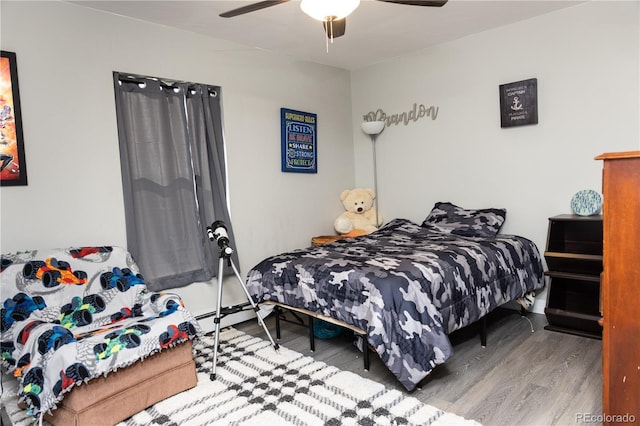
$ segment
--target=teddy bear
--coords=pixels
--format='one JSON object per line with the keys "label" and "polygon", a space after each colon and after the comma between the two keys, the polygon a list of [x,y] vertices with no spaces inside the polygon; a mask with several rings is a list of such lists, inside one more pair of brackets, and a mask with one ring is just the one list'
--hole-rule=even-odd
{"label": "teddy bear", "polygon": [[348,234],[352,236],[367,234],[376,231],[383,222],[381,217],[378,213],[378,223],[376,223],[376,212],[373,207],[375,198],[375,192],[369,188],[357,188],[349,190],[344,190],[341,194],[340,198],[346,211],[341,214],[334,222],[334,228],[340,234],[344,235]]}

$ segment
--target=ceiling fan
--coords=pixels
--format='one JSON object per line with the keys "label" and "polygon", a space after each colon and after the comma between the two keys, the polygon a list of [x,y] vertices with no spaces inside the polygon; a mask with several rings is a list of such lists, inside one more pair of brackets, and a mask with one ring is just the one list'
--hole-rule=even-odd
{"label": "ceiling fan", "polygon": [[[301,10],[313,18],[322,21],[324,30],[328,38],[332,40],[345,34],[346,26],[346,17],[358,7],[360,0],[301,0]],[[222,13],[218,16],[225,18],[229,18],[260,10],[266,8],[290,1],[291,0],[264,0]],[[404,5],[434,7],[442,7],[449,0],[427,0],[423,1],[415,0],[376,0],[384,2]]]}

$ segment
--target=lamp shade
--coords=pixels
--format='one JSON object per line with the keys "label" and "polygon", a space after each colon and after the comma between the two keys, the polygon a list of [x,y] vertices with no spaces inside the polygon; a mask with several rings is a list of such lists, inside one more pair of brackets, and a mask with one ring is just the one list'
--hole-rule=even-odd
{"label": "lamp shade", "polygon": [[385,126],[385,122],[383,121],[366,121],[368,122],[363,122],[361,125],[362,129],[366,134],[371,135],[377,135],[382,132]]}
{"label": "lamp shade", "polygon": [[330,21],[342,19],[354,11],[360,5],[360,0],[302,0],[300,6],[303,12],[315,19],[321,21]]}

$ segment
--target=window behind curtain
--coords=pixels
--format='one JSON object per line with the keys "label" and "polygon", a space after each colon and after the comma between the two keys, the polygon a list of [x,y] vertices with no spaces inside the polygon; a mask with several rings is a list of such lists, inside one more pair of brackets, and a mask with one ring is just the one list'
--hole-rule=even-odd
{"label": "window behind curtain", "polygon": [[164,80],[114,72],[114,82],[128,248],[141,269],[150,289],[155,291],[187,285],[196,281],[207,281],[218,274],[216,269],[218,254],[206,234],[206,227],[216,220],[224,221],[233,242],[233,233],[226,201],[226,169],[221,114],[221,90],[218,86]]}

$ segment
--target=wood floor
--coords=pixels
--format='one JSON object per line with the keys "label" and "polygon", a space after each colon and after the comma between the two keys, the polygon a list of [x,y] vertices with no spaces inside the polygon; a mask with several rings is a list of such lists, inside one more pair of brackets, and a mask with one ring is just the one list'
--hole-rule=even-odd
{"label": "wood floor", "polygon": [[[601,341],[544,330],[546,319],[543,314],[530,314],[522,318],[517,310],[499,309],[488,317],[488,339],[486,348],[481,347],[476,327],[471,326],[450,335],[455,354],[443,365],[439,366],[410,395],[422,401],[439,408],[479,422],[486,426],[501,425],[529,425],[533,426],[586,424],[582,419],[585,415],[600,416],[602,408]],[[346,335],[327,340],[316,339],[316,351],[310,352],[307,328],[282,322],[281,346],[312,356],[316,359],[382,383],[391,388],[406,391],[372,351],[370,372],[363,369],[362,355],[352,344],[352,336]],[[254,319],[233,326],[249,334],[266,339],[264,331]],[[276,338],[274,320],[271,316],[265,321],[272,336]]]}

